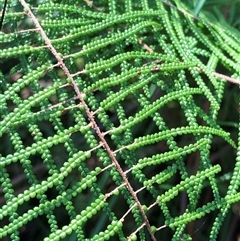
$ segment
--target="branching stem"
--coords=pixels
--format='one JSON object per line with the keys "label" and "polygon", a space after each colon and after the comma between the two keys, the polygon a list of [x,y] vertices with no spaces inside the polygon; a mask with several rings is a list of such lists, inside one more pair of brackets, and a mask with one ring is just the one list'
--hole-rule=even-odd
{"label": "branching stem", "polygon": [[50,40],[44,31],[39,22],[33,13],[28,5],[25,1],[26,0],[18,0],[20,1],[22,5],[27,11],[28,16],[31,18],[36,27],[39,31],[42,37],[50,50],[57,60],[60,66],[66,75],[69,79],[70,80],[75,92],[84,108],[89,120],[92,124],[92,127],[96,132],[105,149],[110,157],[115,166],[119,172],[127,188],[132,196],[142,215],[145,224],[153,241],[156,241],[156,238],[155,238],[150,226],[148,219],[143,209],[142,208],[141,204],[137,197],[137,196],[127,178],[123,170],[118,162],[115,157],[115,154],[113,153],[104,137],[104,135],[100,130],[94,118],[94,116],[90,110],[87,104],[84,100],[84,94],[80,91],[71,74],[65,64],[62,58],[52,44]]}

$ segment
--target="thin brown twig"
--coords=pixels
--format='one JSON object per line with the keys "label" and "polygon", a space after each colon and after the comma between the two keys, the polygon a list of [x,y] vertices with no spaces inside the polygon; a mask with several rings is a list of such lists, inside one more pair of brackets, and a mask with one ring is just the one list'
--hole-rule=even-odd
{"label": "thin brown twig", "polygon": [[[213,74],[214,76],[227,81],[235,84],[240,85],[240,79],[233,78],[226,75],[221,74],[216,72],[212,72],[212,76]],[[198,66],[197,69],[200,73],[201,71],[201,70]]]}

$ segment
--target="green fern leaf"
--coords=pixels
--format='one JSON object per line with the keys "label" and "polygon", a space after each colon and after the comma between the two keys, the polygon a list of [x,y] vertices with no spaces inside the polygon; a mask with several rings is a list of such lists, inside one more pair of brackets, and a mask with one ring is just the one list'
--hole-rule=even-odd
{"label": "green fern leaf", "polygon": [[[240,202],[239,177],[240,149],[237,110],[240,101],[235,97],[240,80],[240,57],[239,32],[227,24],[221,25],[199,2],[194,11],[198,12],[198,16],[193,15],[186,5],[177,0],[173,3],[156,0],[62,1],[51,0],[27,2],[20,0],[8,2],[0,37],[0,230],[0,240],[125,240],[183,240],[227,240],[227,234],[222,231],[228,215],[233,215],[232,208]],[[211,159],[214,152],[220,159],[218,148],[226,148],[230,154],[217,164]],[[231,103],[233,119],[224,118],[230,113],[226,103]],[[235,127],[229,129],[224,127],[224,122]],[[0,0],[0,6],[4,5],[5,0]],[[204,10],[199,12],[200,4]],[[230,90],[235,99],[233,103]]]}

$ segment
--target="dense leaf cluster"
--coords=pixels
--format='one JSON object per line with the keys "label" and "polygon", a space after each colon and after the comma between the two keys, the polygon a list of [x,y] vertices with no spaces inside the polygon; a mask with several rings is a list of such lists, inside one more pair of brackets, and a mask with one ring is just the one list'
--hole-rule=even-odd
{"label": "dense leaf cluster", "polygon": [[[222,225],[233,204],[240,201],[239,183],[240,157],[239,142],[218,124],[218,117],[228,82],[237,82],[240,75],[240,54],[239,35],[229,27],[213,22],[203,13],[196,17],[186,12],[177,0],[173,5],[157,0],[62,1],[48,0],[40,2],[30,1],[28,6],[24,0],[9,2],[0,39],[0,203],[0,239],[7,240],[151,240],[162,240],[163,236],[170,240],[192,240],[193,235],[200,235],[201,240],[217,240]],[[233,168],[224,192],[219,181],[224,175],[224,167],[211,161],[211,150],[216,142],[236,152],[235,159],[231,160]],[[194,233],[202,223],[201,231]]]}

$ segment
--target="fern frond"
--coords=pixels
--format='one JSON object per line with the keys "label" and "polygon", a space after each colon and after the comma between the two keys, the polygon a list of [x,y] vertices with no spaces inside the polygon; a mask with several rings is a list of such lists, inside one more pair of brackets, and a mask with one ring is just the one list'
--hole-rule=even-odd
{"label": "fern frond", "polygon": [[[239,182],[239,145],[239,130],[224,128],[220,123],[238,123],[235,119],[221,118],[225,103],[231,103],[232,116],[237,116],[239,100],[232,101],[228,90],[238,88],[240,73],[240,34],[227,24],[221,25],[203,11],[195,17],[184,3],[176,0],[172,3],[154,0],[64,1],[47,0],[40,4],[33,0],[28,4],[23,0],[9,2],[0,36],[0,176],[0,239],[7,240],[147,240],[160,240],[164,237],[169,240],[191,240],[196,235],[202,240],[226,240],[226,234],[220,239],[221,228],[233,205],[240,201]],[[212,161],[214,152],[219,156],[218,148],[228,148],[230,154],[217,164]],[[232,173],[229,184],[223,177],[227,173]],[[203,224],[197,233],[199,222]]]}

